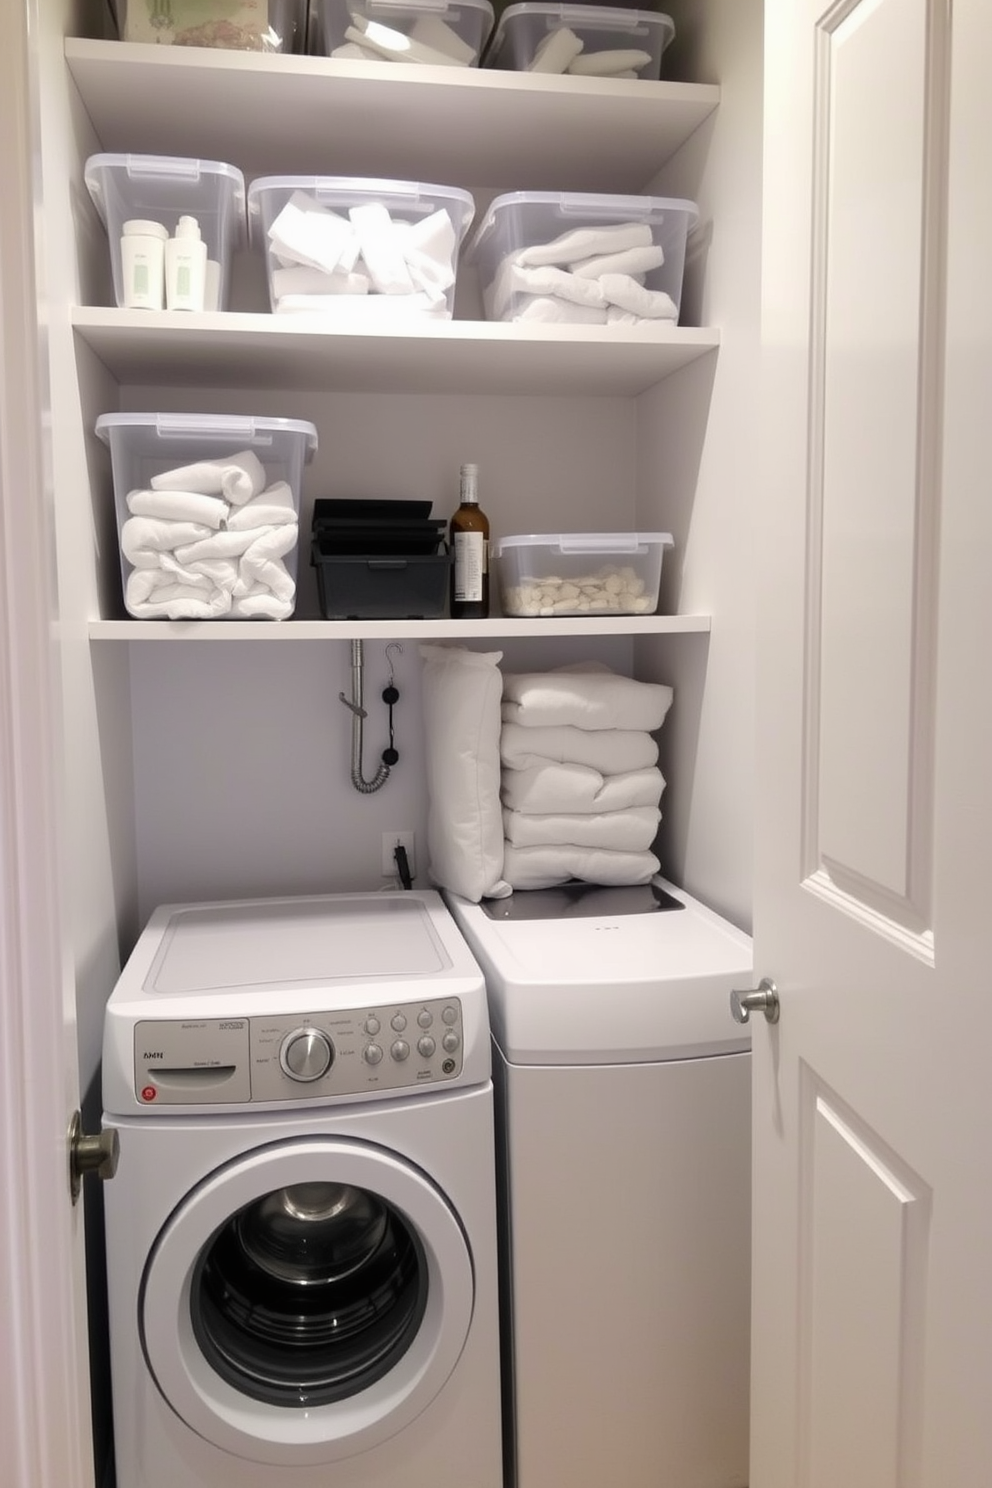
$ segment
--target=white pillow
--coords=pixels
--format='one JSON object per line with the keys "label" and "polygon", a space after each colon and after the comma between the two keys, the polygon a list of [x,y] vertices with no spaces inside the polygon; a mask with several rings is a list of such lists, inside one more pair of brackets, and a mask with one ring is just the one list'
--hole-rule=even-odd
{"label": "white pillow", "polygon": [[482,653],[455,646],[422,643],[424,725],[429,802],[427,836],[430,878],[435,884],[476,903],[483,898],[504,897],[512,891],[502,877],[504,848],[500,787],[500,747],[502,676],[498,666],[503,652]]}

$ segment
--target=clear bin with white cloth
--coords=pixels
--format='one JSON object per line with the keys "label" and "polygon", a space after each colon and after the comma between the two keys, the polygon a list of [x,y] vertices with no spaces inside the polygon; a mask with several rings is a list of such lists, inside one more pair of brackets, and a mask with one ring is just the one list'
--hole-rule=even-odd
{"label": "clear bin with white cloth", "polygon": [[653,197],[551,192],[515,192],[496,197],[466,248],[466,261],[478,264],[485,312],[487,320],[618,325],[677,323],[679,315],[687,237],[699,214],[694,203],[684,200]]}
{"label": "clear bin with white cloth", "polygon": [[451,319],[460,247],[474,216],[474,201],[469,192],[441,185],[350,177],[281,176],[255,179],[247,190],[251,241],[265,252],[272,311],[279,313],[325,313],[352,326],[398,326],[424,319]]}
{"label": "clear bin with white cloth", "polygon": [[556,3],[552,0],[523,0],[504,9],[485,55],[485,67],[546,74],[621,79],[659,79],[664,52],[674,37],[675,27],[670,17],[659,12],[592,5]]}
{"label": "clear bin with white cloth", "polygon": [[302,470],[318,446],[314,424],[290,419],[200,414],[120,413],[101,415],[94,431],[110,447],[126,611],[137,619],[285,619],[295,610]]}
{"label": "clear bin with white cloth", "polygon": [[339,60],[368,61],[467,68],[477,66],[484,46],[493,28],[494,12],[489,0],[319,0],[312,10],[309,52]]}

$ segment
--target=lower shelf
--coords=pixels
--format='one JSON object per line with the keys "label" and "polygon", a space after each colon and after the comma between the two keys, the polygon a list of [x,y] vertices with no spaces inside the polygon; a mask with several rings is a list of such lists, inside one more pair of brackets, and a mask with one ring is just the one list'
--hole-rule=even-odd
{"label": "lower shelf", "polygon": [[710,617],[700,615],[654,616],[619,619],[584,619],[579,617],[520,620],[500,618],[470,621],[456,620],[365,620],[357,621],[292,620],[281,622],[120,620],[90,622],[89,634],[92,641],[173,642],[191,640],[207,641],[282,642],[349,640],[496,638],[612,636],[659,634],[705,633],[710,630]]}

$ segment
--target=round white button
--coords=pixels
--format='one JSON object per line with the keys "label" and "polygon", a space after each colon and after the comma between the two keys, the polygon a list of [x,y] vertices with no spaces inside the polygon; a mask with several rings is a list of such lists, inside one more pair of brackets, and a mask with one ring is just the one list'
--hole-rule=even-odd
{"label": "round white button", "polygon": [[365,1021],[363,1027],[365,1032],[373,1037],[379,1033],[381,1026],[379,1019],[373,1015],[368,1017]]}
{"label": "round white button", "polygon": [[402,1032],[407,1027],[407,1019],[403,1013],[396,1013],[391,1020],[391,1026],[395,1032]]}
{"label": "round white button", "polygon": [[433,1015],[429,1009],[424,1009],[419,1012],[417,1020],[419,1026],[426,1029],[432,1026],[433,1020]]}
{"label": "round white button", "polygon": [[450,1053],[458,1049],[460,1042],[459,1035],[455,1032],[450,1030],[443,1035],[442,1044],[444,1050]]}
{"label": "round white button", "polygon": [[445,1024],[449,1026],[457,1022],[458,1016],[458,1009],[452,1006],[446,1006],[442,1012],[442,1019]]}
{"label": "round white button", "polygon": [[383,1057],[383,1051],[381,1047],[375,1044],[369,1044],[365,1049],[363,1055],[365,1062],[371,1065],[377,1065]]}
{"label": "round white button", "polygon": [[404,1040],[398,1039],[393,1042],[391,1049],[391,1054],[394,1060],[399,1061],[403,1061],[407,1059],[410,1053],[410,1045]]}
{"label": "round white button", "polygon": [[423,1058],[430,1058],[434,1053],[436,1049],[436,1043],[433,1037],[429,1035],[424,1035],[418,1041],[417,1047],[420,1054]]}

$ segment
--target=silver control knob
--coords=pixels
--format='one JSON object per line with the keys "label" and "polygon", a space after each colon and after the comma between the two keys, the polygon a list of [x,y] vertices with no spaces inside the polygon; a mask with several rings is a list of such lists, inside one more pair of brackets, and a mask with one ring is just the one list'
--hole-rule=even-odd
{"label": "silver control knob", "polygon": [[442,1044],[443,1049],[448,1053],[452,1053],[458,1049],[460,1044],[460,1039],[458,1033],[450,1030],[443,1035]]}
{"label": "silver control knob", "polygon": [[280,1048],[280,1064],[285,1074],[295,1082],[307,1083],[319,1080],[329,1071],[334,1059],[334,1048],[329,1038],[321,1031],[308,1028],[299,1028],[287,1035]]}
{"label": "silver control knob", "polygon": [[417,1020],[420,1027],[426,1029],[431,1027],[433,1022],[433,1015],[429,1009],[423,1009],[418,1013]]}
{"label": "silver control knob", "polygon": [[397,1032],[401,1032],[405,1030],[407,1026],[407,1019],[405,1015],[401,1013],[397,1013],[390,1019],[392,1029]]}
{"label": "silver control knob", "polygon": [[458,1016],[458,1011],[456,1007],[448,1005],[442,1010],[442,1019],[445,1024],[450,1026],[457,1022]]}
{"label": "silver control knob", "polygon": [[381,1025],[379,1019],[373,1015],[370,1015],[363,1024],[363,1028],[366,1033],[373,1036],[380,1032]]}
{"label": "silver control knob", "polygon": [[410,1051],[410,1045],[404,1040],[398,1039],[393,1042],[390,1050],[393,1059],[399,1062],[405,1061],[409,1057]]}
{"label": "silver control knob", "polygon": [[383,1058],[383,1049],[378,1045],[373,1043],[368,1045],[363,1052],[363,1057],[366,1063],[373,1066],[378,1064]]}
{"label": "silver control knob", "polygon": [[419,1038],[417,1047],[421,1056],[426,1059],[431,1057],[434,1053],[436,1049],[436,1044],[435,1040],[432,1036],[426,1035]]}

